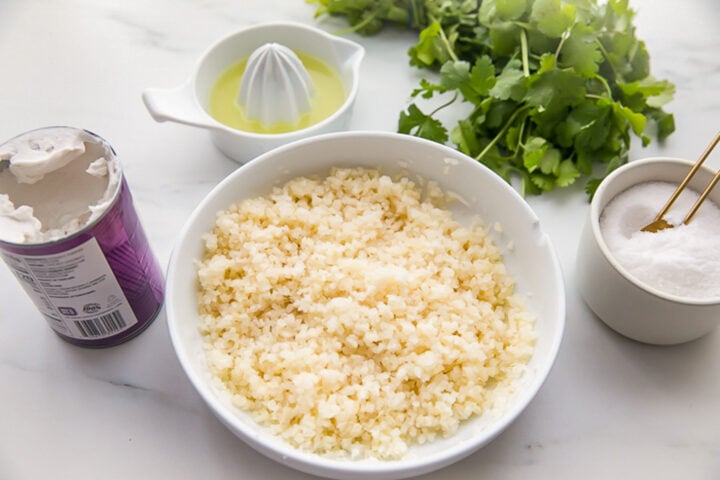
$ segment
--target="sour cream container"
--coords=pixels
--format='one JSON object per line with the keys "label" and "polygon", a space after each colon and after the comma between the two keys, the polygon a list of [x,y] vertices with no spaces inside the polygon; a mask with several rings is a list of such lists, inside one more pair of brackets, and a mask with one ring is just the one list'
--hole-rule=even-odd
{"label": "sour cream container", "polygon": [[158,314],[162,306],[164,293],[162,272],[138,218],[119,160],[109,143],[94,133],[71,127],[48,127],[24,133],[0,145],[0,255],[55,333],[70,343],[86,347],[109,347],[126,341],[143,331]]}

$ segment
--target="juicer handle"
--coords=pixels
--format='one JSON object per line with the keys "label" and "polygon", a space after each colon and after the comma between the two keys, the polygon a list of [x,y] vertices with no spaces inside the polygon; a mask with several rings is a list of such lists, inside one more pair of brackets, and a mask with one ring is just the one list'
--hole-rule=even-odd
{"label": "juicer handle", "polygon": [[142,96],[143,102],[154,120],[158,122],[171,121],[183,124],[205,128],[217,128],[210,116],[200,106],[195,96],[193,82],[189,81],[178,87],[168,89],[150,88],[143,91]]}
{"label": "juicer handle", "polygon": [[359,66],[365,55],[365,49],[360,45],[352,41],[339,37],[334,37],[332,40],[339,58],[343,59],[342,64],[352,71],[356,71],[359,70]]}

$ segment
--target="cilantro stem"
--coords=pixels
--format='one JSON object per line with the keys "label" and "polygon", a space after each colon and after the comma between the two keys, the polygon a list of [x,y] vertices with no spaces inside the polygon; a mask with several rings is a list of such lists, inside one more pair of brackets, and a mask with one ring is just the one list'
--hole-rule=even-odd
{"label": "cilantro stem", "polygon": [[333,33],[336,35],[343,35],[349,33],[356,32],[360,30],[365,26],[374,20],[380,13],[380,9],[375,9],[372,13],[365,18],[365,19],[349,28],[340,30]]}
{"label": "cilantro stem", "polygon": [[420,15],[422,12],[422,7],[419,5],[418,0],[411,0],[408,8],[409,18],[409,25],[411,23],[412,28],[422,29],[424,24],[420,20]]}
{"label": "cilantro stem", "polygon": [[[454,51],[453,47],[451,46],[443,28],[441,27],[439,30],[439,35],[443,45],[450,58],[454,61],[458,61],[458,58]],[[436,21],[434,18],[431,20]]]}
{"label": "cilantro stem", "polygon": [[601,76],[596,74],[595,77],[604,87],[607,94],[610,99],[613,99],[613,96],[612,91],[610,86],[605,78]]}
{"label": "cilantro stem", "polygon": [[562,33],[560,41],[556,49],[554,59],[556,66],[558,61],[560,53],[565,42],[569,37],[570,35],[570,30],[568,29]]}
{"label": "cilantro stem", "polygon": [[517,156],[518,152],[519,152],[521,147],[523,144],[523,139],[525,132],[525,128],[527,124],[528,120],[527,116],[523,121],[520,126],[520,130],[518,134],[518,139],[517,144],[515,148],[515,155]]}
{"label": "cilantro stem", "polygon": [[598,46],[604,57],[614,74],[616,78],[619,77],[619,76],[615,67],[615,66],[611,60],[608,53],[606,49],[602,43],[599,39],[595,39],[595,42]]}
{"label": "cilantro stem", "polygon": [[526,105],[517,109],[516,109],[506,122],[498,133],[488,144],[475,158],[476,160],[480,161],[489,151],[500,139],[504,135],[508,129],[514,122],[518,116],[531,108],[531,105]]}
{"label": "cilantro stem", "polygon": [[522,58],[523,72],[525,78],[530,76],[529,68],[528,51],[528,45],[527,34],[525,29],[520,29],[520,38]]}
{"label": "cilantro stem", "polygon": [[433,116],[439,111],[449,106],[455,102],[457,100],[458,96],[458,92],[455,92],[455,93],[451,99],[447,102],[439,106],[431,112],[428,116],[432,117]]}

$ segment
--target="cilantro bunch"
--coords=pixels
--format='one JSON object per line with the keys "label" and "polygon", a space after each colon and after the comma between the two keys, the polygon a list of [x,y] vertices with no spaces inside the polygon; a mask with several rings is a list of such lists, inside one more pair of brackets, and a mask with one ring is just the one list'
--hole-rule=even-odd
{"label": "cilantro bunch", "polygon": [[[398,131],[445,143],[452,142],[457,149],[485,164],[507,181],[519,175],[521,193],[537,194],[570,185],[582,177],[587,177],[586,190],[591,196],[604,176],[627,161],[633,134],[646,146],[654,135],[659,141],[674,131],[674,117],[661,108],[675,93],[673,84],[650,76],[649,56],[644,43],[636,37],[633,22],[634,12],[625,0],[609,0],[603,4],[593,0],[307,0],[319,4],[315,15],[344,15],[353,29],[363,34],[374,34],[389,23],[419,30],[418,42],[408,51],[411,65],[440,72],[433,80],[423,79],[410,96],[416,101],[400,114]],[[468,105],[451,129],[440,120],[440,112],[457,103]],[[444,103],[428,113],[422,110],[416,100],[438,98]]]}

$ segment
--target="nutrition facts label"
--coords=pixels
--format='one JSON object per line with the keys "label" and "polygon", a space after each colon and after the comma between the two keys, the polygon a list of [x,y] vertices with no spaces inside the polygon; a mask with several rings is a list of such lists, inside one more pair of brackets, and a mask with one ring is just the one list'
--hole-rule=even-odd
{"label": "nutrition facts label", "polygon": [[27,293],[45,317],[52,328],[64,335],[79,339],[100,339],[120,333],[136,324],[137,320],[112,270],[94,237],[84,243],[68,251],[50,255],[26,255],[2,252],[3,258],[23,286]]}

